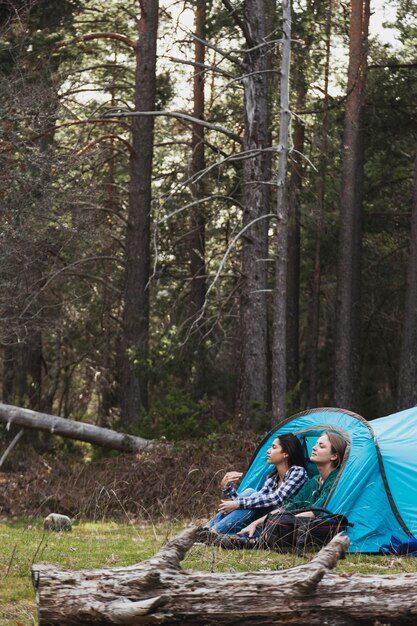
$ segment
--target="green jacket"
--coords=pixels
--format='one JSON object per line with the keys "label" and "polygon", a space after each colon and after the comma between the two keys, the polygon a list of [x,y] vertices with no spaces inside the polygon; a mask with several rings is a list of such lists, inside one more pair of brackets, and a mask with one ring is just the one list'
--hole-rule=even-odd
{"label": "green jacket", "polygon": [[295,509],[308,508],[313,506],[324,507],[330,491],[334,483],[340,468],[335,468],[329,475],[321,487],[319,485],[319,476],[315,476],[306,482],[296,495],[288,500],[285,505],[285,509],[290,511]]}

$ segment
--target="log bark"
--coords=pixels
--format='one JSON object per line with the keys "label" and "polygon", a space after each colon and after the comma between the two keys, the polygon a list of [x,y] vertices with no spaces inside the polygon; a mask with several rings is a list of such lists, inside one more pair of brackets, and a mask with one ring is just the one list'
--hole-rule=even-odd
{"label": "log bark", "polygon": [[153,558],[129,567],[73,572],[64,571],[48,565],[33,565],[32,578],[36,593],[39,616],[39,626],[79,626],[121,624],[175,624],[183,626],[239,625],[244,626],[290,625],[373,626],[379,622],[395,626],[408,626],[416,623],[417,617],[416,574],[406,574],[375,576],[348,575],[331,572],[350,543],[344,534],[338,535],[307,564],[283,571],[235,572],[212,573],[182,570],[180,562],[194,542],[196,527],[189,527],[168,544]]}
{"label": "log bark", "polygon": [[26,428],[37,430],[73,439],[82,441],[123,452],[133,453],[150,449],[159,445],[155,442],[139,437],[117,432],[110,429],[99,427],[94,425],[34,411],[0,403],[0,422],[4,422],[9,426],[13,424]]}

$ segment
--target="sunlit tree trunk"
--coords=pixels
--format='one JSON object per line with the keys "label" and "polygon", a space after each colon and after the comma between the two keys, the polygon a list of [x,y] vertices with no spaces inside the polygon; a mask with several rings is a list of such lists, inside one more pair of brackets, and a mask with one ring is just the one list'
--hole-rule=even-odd
{"label": "sunlit tree trunk", "polygon": [[352,410],[357,408],[359,375],[360,329],[360,309],[361,227],[363,164],[363,112],[365,91],[370,0],[352,0],[351,4],[349,60],[343,148],[343,161],[342,188],[340,204],[340,226],[337,275],[335,356],[335,376],[334,399],[336,405]]}
{"label": "sunlit tree trunk", "polygon": [[[148,372],[149,310],[150,229],[151,219],[151,191],[154,123],[153,116],[135,116],[132,122],[132,140],[133,150],[130,161],[130,179],[128,220],[126,238],[125,298],[123,318],[122,386],[121,395],[121,419],[123,426],[130,427],[139,421],[147,407],[148,401]],[[156,48],[158,21],[158,0],[140,0],[141,15],[138,24],[139,36],[136,47],[135,111],[152,111],[155,107],[156,79]]]}

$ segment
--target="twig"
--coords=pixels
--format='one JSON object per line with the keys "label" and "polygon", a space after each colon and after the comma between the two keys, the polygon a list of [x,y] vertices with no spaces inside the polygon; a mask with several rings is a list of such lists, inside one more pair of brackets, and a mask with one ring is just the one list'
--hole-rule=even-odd
{"label": "twig", "polygon": [[5,451],[0,459],[0,469],[7,457],[15,447],[22,436],[24,432],[24,428],[22,428],[15,436]]}
{"label": "twig", "polygon": [[[39,552],[45,537],[46,533],[44,531],[41,538],[34,555],[32,561],[31,565],[33,565],[37,556]],[[47,541],[42,551],[42,553],[47,544]]]}
{"label": "twig", "polygon": [[200,314],[198,316],[193,322],[190,328],[190,333],[202,318],[208,303],[208,297],[211,291],[214,287],[222,271],[229,254],[237,241],[246,230],[247,230],[257,222],[263,219],[267,219],[276,217],[276,215],[271,213],[271,214],[262,215],[256,218],[246,225],[238,232],[229,245],[221,261],[217,271],[212,282],[209,286],[206,292],[205,300],[200,310]]}
{"label": "twig", "polygon": [[9,561],[8,567],[6,573],[4,577],[7,578],[8,574],[9,574],[14,557],[17,547],[17,543],[16,543],[13,549],[13,551],[11,557]]}

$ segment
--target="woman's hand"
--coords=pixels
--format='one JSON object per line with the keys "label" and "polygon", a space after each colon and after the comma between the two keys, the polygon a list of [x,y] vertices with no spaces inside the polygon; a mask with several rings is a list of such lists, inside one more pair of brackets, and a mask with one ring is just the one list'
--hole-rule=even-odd
{"label": "woman's hand", "polygon": [[239,505],[237,501],[233,500],[222,500],[218,508],[218,512],[222,513],[223,514],[227,514],[239,508]]}
{"label": "woman's hand", "polygon": [[227,473],[226,473],[221,482],[221,488],[224,489],[226,488],[228,484],[239,481],[243,475],[243,473],[241,472],[232,471]]}
{"label": "woman's hand", "polygon": [[249,537],[253,537],[254,534],[257,528],[262,524],[266,517],[267,516],[264,516],[254,521],[246,527],[239,531],[237,534],[248,534]]}

